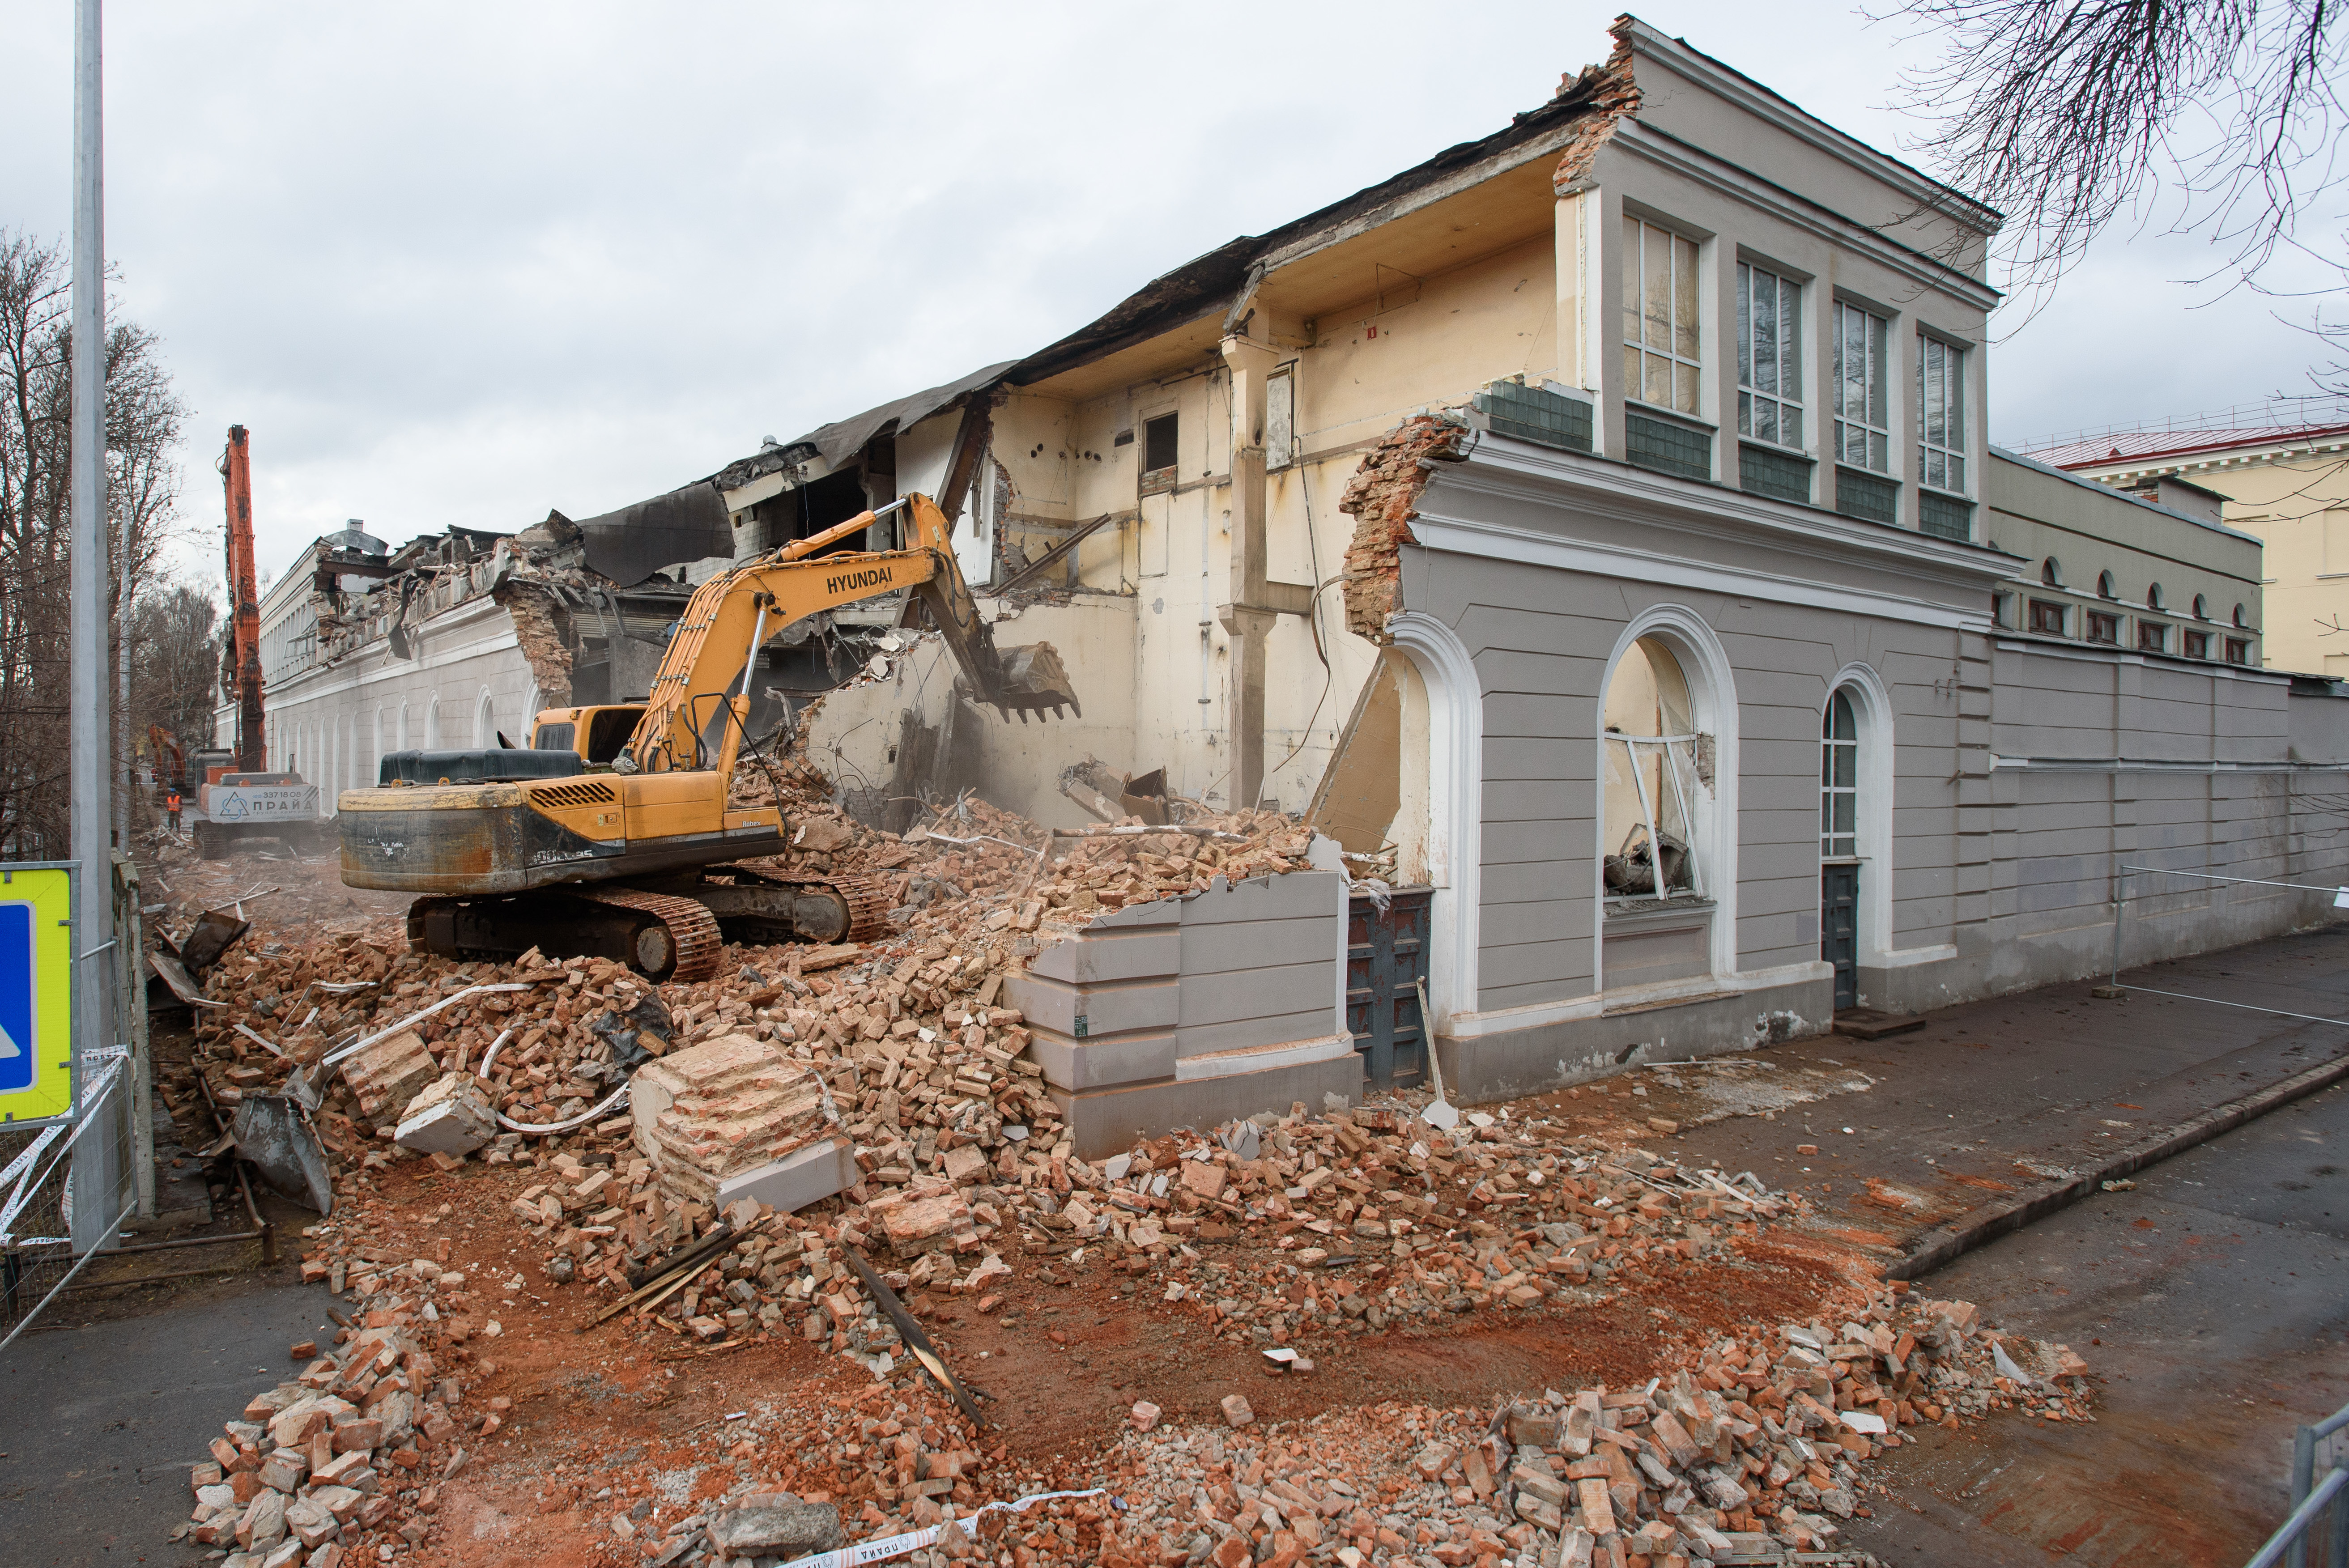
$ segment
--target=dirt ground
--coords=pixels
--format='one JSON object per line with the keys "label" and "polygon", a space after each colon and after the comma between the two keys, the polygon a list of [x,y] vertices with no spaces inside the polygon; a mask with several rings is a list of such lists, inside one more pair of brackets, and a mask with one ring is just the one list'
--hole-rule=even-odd
{"label": "dirt ground", "polygon": [[[499,1412],[492,1433],[470,1436],[416,1505],[427,1526],[403,1561],[516,1565],[644,1561],[668,1526],[721,1499],[770,1489],[839,1504],[850,1541],[875,1534],[895,1501],[874,1491],[875,1432],[916,1431],[930,1449],[974,1440],[973,1496],[1010,1498],[1050,1488],[1114,1484],[1133,1460],[1128,1415],[1138,1400],[1160,1407],[1166,1426],[1220,1429],[1226,1396],[1245,1395],[1268,1450],[1309,1455],[1320,1422],[1361,1418],[1382,1467],[1400,1471],[1419,1444],[1392,1412],[1493,1409],[1512,1398],[1595,1385],[1632,1389],[1701,1361],[1721,1339],[1771,1323],[1830,1322],[1859,1309],[1877,1275],[1861,1239],[1827,1228],[1780,1223],[1702,1259],[1670,1261],[1525,1310],[1479,1311],[1446,1326],[1336,1334],[1308,1326],[1291,1343],[1316,1369],[1272,1377],[1258,1346],[1218,1336],[1198,1295],[1164,1300],[1153,1282],[1106,1269],[1049,1271],[1007,1235],[999,1304],[984,1312],[970,1296],[912,1290],[905,1304],[978,1400],[985,1426],[971,1435],[944,1396],[922,1379],[882,1381],[786,1325],[705,1347],[667,1321],[588,1322],[609,1295],[549,1278],[544,1249],[512,1222],[512,1201],[546,1176],[533,1162],[438,1170],[425,1161],[398,1160],[326,1222],[264,1198],[285,1225],[286,1255],[356,1243],[370,1257],[429,1259],[471,1283],[439,1304],[471,1329],[450,1357],[465,1377],[465,1409]],[[1510,1106],[1511,1117],[1558,1119],[1578,1136],[1661,1149],[1680,1128],[1869,1092],[1867,1073],[1754,1059],[1642,1071]],[[212,863],[167,847],[150,872],[150,905],[175,936],[202,910],[243,900],[256,947],[357,928],[394,934],[406,899],[342,887],[334,858],[246,852]],[[1279,1260],[1245,1229],[1199,1252],[1244,1269]],[[194,1101],[182,1104],[182,1142],[199,1148],[212,1131]],[[215,1191],[216,1226],[243,1223],[241,1199]],[[1064,1560],[1054,1538],[1040,1532],[1036,1560]],[[1371,1285],[1389,1266],[1367,1256],[1357,1266]]]}

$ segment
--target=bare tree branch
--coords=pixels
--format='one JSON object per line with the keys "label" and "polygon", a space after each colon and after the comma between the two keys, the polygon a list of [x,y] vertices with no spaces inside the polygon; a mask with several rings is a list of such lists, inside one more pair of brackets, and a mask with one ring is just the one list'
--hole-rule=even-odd
{"label": "bare tree branch", "polygon": [[2223,256],[2211,272],[2262,292],[2261,274],[2284,251],[2344,266],[2336,198],[2349,183],[2341,144],[2349,123],[2339,85],[2344,44],[2334,0],[1910,0],[1878,15],[1905,17],[1943,40],[1936,63],[1904,77],[1904,106],[1939,124],[1917,148],[1949,181],[2008,216],[1996,248],[2014,291],[2044,294],[2107,225],[2125,215],[2208,238]]}

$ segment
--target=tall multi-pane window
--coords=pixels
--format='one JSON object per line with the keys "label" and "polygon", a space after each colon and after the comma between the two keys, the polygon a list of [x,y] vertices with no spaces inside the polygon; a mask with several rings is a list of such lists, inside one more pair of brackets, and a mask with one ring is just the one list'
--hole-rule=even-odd
{"label": "tall multi-pane window", "polygon": [[1856,820],[1857,747],[1854,707],[1847,692],[1839,688],[1832,696],[1822,718],[1821,855],[1827,859],[1857,856]]}
{"label": "tall multi-pane window", "polygon": [[1923,484],[1953,493],[1966,490],[1963,417],[1963,350],[1921,334],[1920,339],[1920,443],[1918,475]]}
{"label": "tall multi-pane window", "polygon": [[1856,305],[1838,301],[1834,307],[1835,390],[1834,394],[1836,460],[1848,466],[1881,473],[1890,472],[1887,353],[1889,322]]}
{"label": "tall multi-pane window", "polygon": [[1648,404],[1692,415],[1699,413],[1700,353],[1696,242],[1628,215],[1624,220],[1625,273],[1625,383],[1628,397]]}
{"label": "tall multi-pane window", "polygon": [[1789,447],[1801,447],[1804,438],[1800,384],[1800,288],[1796,283],[1742,262],[1736,267],[1737,342],[1739,381],[1739,428],[1741,436]]}

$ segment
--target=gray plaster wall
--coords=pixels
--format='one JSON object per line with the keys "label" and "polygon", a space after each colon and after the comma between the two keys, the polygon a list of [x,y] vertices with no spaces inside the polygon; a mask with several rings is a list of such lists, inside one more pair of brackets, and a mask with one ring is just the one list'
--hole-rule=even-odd
{"label": "gray plaster wall", "polygon": [[[1857,666],[1881,690],[1879,723],[1863,722],[1863,864],[1862,1004],[1899,1009],[1930,1006],[2095,973],[2112,953],[2115,867],[2130,862],[2335,886],[2349,871],[2349,699],[2263,671],[2006,634],[1990,623],[1992,587],[2016,564],[2002,553],[1839,519],[1789,528],[1811,509],[1764,510],[1747,497],[1486,436],[1467,462],[1436,469],[1401,560],[1404,606],[1449,628],[1474,666],[1482,726],[1476,993],[1439,1026],[1446,1064],[1464,1096],[1517,1093],[1597,1071],[1665,1037],[1676,1053],[1748,1048],[1760,1032],[1815,1033],[1831,1015],[1831,988],[1819,980],[1819,721],[1829,690]],[[1599,712],[1609,660],[1640,616],[1662,605],[1700,620],[1726,667],[1723,712],[1734,717],[1735,869],[1733,958],[1703,977],[1621,995],[1594,963],[1599,841]],[[2333,918],[2327,895],[2139,878],[2123,927],[2131,963],[2212,949]]]}
{"label": "gray plaster wall", "polygon": [[1360,1093],[1361,1068],[1339,1010],[1347,889],[1335,872],[1301,872],[1229,883],[1218,877],[1207,892],[1128,907],[1097,917],[1074,936],[1040,952],[1004,986],[1004,1002],[1019,1009],[1032,1037],[1030,1046],[1083,1159],[1180,1126],[1204,1127],[1261,1111],[1285,1112],[1299,1099],[1318,1110],[1329,1092],[1350,1099]]}

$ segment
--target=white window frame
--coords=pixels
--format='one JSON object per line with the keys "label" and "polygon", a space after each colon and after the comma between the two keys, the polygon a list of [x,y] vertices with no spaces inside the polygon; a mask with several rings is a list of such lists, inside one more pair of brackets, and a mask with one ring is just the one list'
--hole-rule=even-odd
{"label": "white window frame", "polygon": [[[1918,482],[1924,487],[1953,496],[1970,495],[1966,482],[1967,452],[1965,433],[1966,347],[1921,330],[1918,335]],[[1936,441],[1933,433],[1933,399],[1938,389],[1944,409],[1942,438]]]}
{"label": "white window frame", "polygon": [[[1838,299],[1834,303],[1832,369],[1835,460],[1842,466],[1890,477],[1892,437],[1889,392],[1890,320],[1854,302]],[[1853,382],[1847,371],[1853,361],[1849,335],[1856,327],[1860,333],[1861,387],[1856,409],[1849,395]],[[1860,457],[1853,457],[1855,438]]]}
{"label": "white window frame", "polygon": [[[1859,708],[1843,686],[1833,689],[1822,715],[1820,851],[1823,861],[1848,861],[1859,860]],[[1851,733],[1846,738],[1833,734],[1837,705],[1840,703],[1850,722]],[[1838,801],[1847,804],[1845,828],[1836,827],[1836,808]],[[1848,782],[1838,783],[1836,764],[1839,754],[1844,763],[1843,776]]]}
{"label": "white window frame", "polygon": [[1689,879],[1688,898],[1699,900],[1708,899],[1703,858],[1700,851],[1693,788],[1686,781],[1696,776],[1698,745],[1704,743],[1699,734],[1649,737],[1629,735],[1609,730],[1601,737],[1607,742],[1622,746],[1642,816],[1640,824],[1647,830],[1651,875],[1651,892],[1644,895],[1635,892],[1609,895],[1611,902],[1625,903],[1643,897],[1668,901],[1674,892],[1664,884],[1662,867],[1662,840],[1659,830],[1663,801],[1651,799],[1640,766],[1644,758],[1641,747],[1661,751],[1659,788],[1668,779],[1681,820]]}
{"label": "white window frame", "polygon": [[[1687,418],[1702,418],[1703,397],[1702,246],[1698,240],[1627,211],[1623,216],[1625,398],[1629,401]],[[1646,341],[1650,324],[1646,311],[1649,249],[1659,242],[1662,245],[1670,316],[1662,326],[1661,346]],[[1645,366],[1649,360],[1661,361],[1671,382],[1669,399],[1661,403],[1645,396]],[[1680,307],[1685,303],[1688,317],[1682,321]]]}
{"label": "white window frame", "polygon": [[[1802,284],[1798,281],[1742,258],[1736,264],[1738,396],[1738,427],[1741,438],[1796,451],[1805,450],[1804,406],[1802,396]],[[1760,313],[1754,308],[1764,279],[1772,304],[1776,342],[1766,346],[1758,338]],[[1759,371],[1767,360],[1775,389],[1763,388]],[[1775,434],[1758,434],[1763,413]]]}

